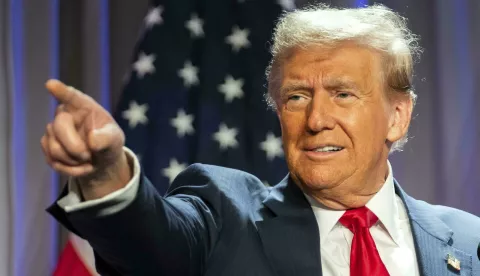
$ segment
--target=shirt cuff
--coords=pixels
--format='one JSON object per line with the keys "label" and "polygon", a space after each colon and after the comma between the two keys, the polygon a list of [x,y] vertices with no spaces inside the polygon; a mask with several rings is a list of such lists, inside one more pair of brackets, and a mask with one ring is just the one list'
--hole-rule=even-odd
{"label": "shirt cuff", "polygon": [[68,194],[56,202],[67,213],[94,207],[102,207],[98,214],[101,215],[106,215],[113,214],[120,211],[129,205],[135,198],[139,187],[140,171],[140,164],[138,159],[130,149],[123,147],[128,159],[129,158],[132,160],[134,165],[132,178],[126,186],[107,195],[101,198],[85,201],[82,202],[80,188],[73,177],[69,178],[67,185],[68,185]]}

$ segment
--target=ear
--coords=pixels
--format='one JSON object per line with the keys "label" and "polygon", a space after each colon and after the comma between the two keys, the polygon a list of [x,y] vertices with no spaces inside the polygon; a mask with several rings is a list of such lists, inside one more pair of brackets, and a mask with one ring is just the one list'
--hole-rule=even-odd
{"label": "ear", "polygon": [[387,136],[387,140],[392,143],[397,141],[406,135],[410,124],[413,106],[413,101],[409,95],[397,95],[391,98],[391,111],[389,123],[389,130]]}

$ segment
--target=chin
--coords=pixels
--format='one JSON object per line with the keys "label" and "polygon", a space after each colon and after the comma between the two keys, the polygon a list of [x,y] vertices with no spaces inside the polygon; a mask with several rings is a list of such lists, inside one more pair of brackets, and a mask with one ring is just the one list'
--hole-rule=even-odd
{"label": "chin", "polygon": [[336,167],[325,165],[317,165],[315,166],[303,166],[294,172],[292,174],[297,181],[305,188],[309,190],[316,190],[327,189],[335,187],[341,184],[348,176],[348,170],[343,169],[345,168],[340,169]]}

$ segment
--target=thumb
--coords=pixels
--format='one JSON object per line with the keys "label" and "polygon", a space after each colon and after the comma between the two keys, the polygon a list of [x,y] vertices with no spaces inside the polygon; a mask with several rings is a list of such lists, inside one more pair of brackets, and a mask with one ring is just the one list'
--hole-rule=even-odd
{"label": "thumb", "polygon": [[117,124],[112,122],[106,124],[102,127],[97,129],[93,129],[88,136],[88,141],[89,147],[93,153],[97,153],[103,151],[114,151],[123,147],[125,138],[123,132]]}

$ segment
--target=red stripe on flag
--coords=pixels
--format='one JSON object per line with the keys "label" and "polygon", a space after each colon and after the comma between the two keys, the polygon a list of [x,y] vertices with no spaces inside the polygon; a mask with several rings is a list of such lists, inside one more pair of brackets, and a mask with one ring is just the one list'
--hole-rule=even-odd
{"label": "red stripe on flag", "polygon": [[66,246],[61,255],[56,269],[53,276],[93,276],[87,268],[81,257],[78,254],[73,245],[71,240],[69,240]]}

